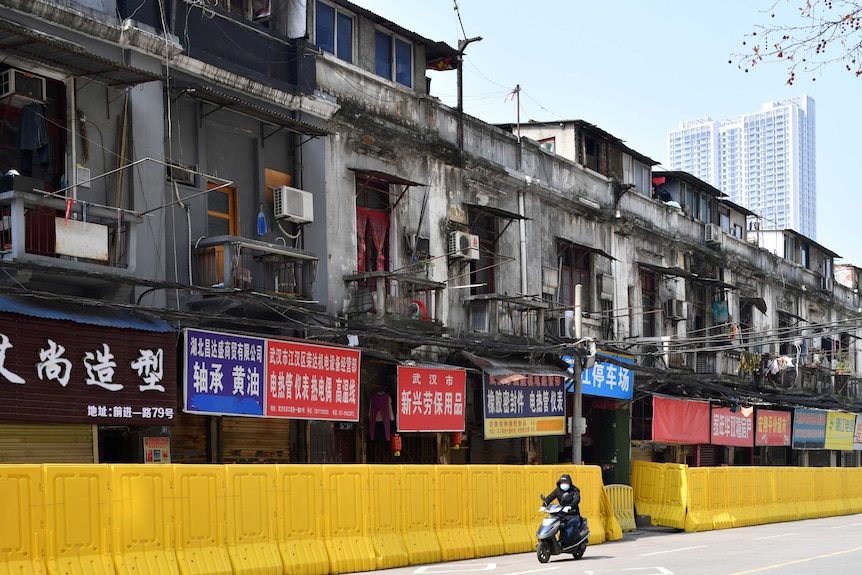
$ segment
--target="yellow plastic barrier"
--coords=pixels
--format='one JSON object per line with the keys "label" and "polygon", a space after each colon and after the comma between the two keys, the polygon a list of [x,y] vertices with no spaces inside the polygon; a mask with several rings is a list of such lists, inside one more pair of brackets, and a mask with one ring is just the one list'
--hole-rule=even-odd
{"label": "yellow plastic barrier", "polygon": [[323,478],[322,465],[276,465],[276,493],[278,546],[285,572],[294,575],[327,575],[329,571],[329,559],[324,542],[323,519]]}
{"label": "yellow plastic barrier", "polygon": [[[609,503],[606,511],[603,500],[605,494],[601,476],[601,469],[597,466],[575,466],[571,473],[576,484],[580,489],[581,495],[580,514],[587,519],[589,523],[590,534],[589,543],[594,544],[602,543],[608,539],[607,529],[609,517],[612,513]],[[618,530],[618,524],[614,522]]]}
{"label": "yellow plastic barrier", "polygon": [[688,468],[686,475],[688,510],[685,516],[685,530],[689,532],[705,531],[713,529],[712,513],[710,507],[709,468]]}
{"label": "yellow plastic barrier", "polygon": [[409,565],[409,559],[403,536],[400,494],[402,489],[401,484],[401,467],[392,465],[375,465],[370,467],[369,480],[370,496],[370,519],[369,532],[375,555],[375,569],[385,569]]}
{"label": "yellow plastic barrier", "polygon": [[225,522],[225,471],[224,466],[196,464],[194,465],[174,465],[175,522],[176,536],[176,554],[180,572],[184,575],[231,575],[232,569],[226,545]]}
{"label": "yellow plastic barrier", "polygon": [[518,553],[527,552],[535,549],[536,541],[534,534],[538,524],[535,520],[537,515],[534,510],[538,508],[538,503],[531,498],[528,502],[524,487],[526,483],[526,466],[510,465],[501,465],[498,472],[499,490],[499,507],[498,524],[504,544],[504,553]]}
{"label": "yellow plastic barrier", "polygon": [[226,479],[226,507],[228,552],[234,575],[252,574],[257,575],[281,575],[284,571],[277,544],[276,509],[276,478],[275,467],[270,465],[229,465],[225,467]]}
{"label": "yellow plastic barrier", "polygon": [[176,559],[173,533],[174,517],[174,507],[173,468],[168,465],[130,465],[111,465],[112,528],[114,561],[117,574],[127,575],[180,575]]}
{"label": "yellow plastic barrier", "polygon": [[739,527],[755,525],[759,523],[756,508],[756,497],[754,487],[754,474],[751,467],[732,467],[727,469],[727,495],[732,527]]}
{"label": "yellow plastic barrier", "polygon": [[500,497],[500,479],[498,466],[492,465],[471,465],[466,468],[469,488],[468,495],[468,526],[473,542],[475,557],[484,557],[500,555],[505,552],[504,541],[499,527],[502,508]]}
{"label": "yellow plastic barrier", "polygon": [[4,516],[0,524],[0,548],[3,558],[0,562],[0,575],[44,575],[45,566],[42,560],[44,525],[42,498],[42,468],[38,465],[2,465],[0,469],[0,507]]}
{"label": "yellow plastic barrier", "polygon": [[604,487],[613,509],[616,518],[623,532],[637,531],[634,509],[633,487],[623,484],[611,484]]}
{"label": "yellow plastic barrier", "polygon": [[408,560],[411,565],[440,562],[442,558],[441,546],[437,537],[436,498],[435,465],[410,465],[401,467],[401,481],[402,489],[401,506],[403,537],[408,554]]}
{"label": "yellow plastic barrier", "polygon": [[469,500],[467,489],[468,483],[466,466],[437,466],[435,476],[435,498],[437,509],[437,535],[440,545],[443,560],[447,561],[474,558],[476,555],[467,525],[467,520]]}
{"label": "yellow plastic barrier", "polygon": [[324,508],[325,543],[332,573],[368,571],[375,568],[375,555],[368,531],[368,518],[370,507],[369,493],[368,466],[362,465],[323,465],[324,488],[323,492]]}
{"label": "yellow plastic barrier", "polygon": [[650,516],[653,525],[661,525],[655,520],[662,514],[661,510],[664,500],[664,492],[666,468],[663,464],[640,461],[632,461],[632,483],[634,499],[635,514]]}
{"label": "yellow plastic barrier", "polygon": [[604,487],[600,486],[599,492],[601,501],[601,516],[605,530],[605,540],[609,541],[613,541],[622,539],[623,533],[615,514],[613,506]]}
{"label": "yellow plastic barrier", "polygon": [[712,517],[713,529],[717,530],[722,529],[728,529],[733,527],[733,523],[731,517],[728,504],[727,481],[728,471],[726,467],[708,468],[709,498],[708,504]]}
{"label": "yellow plastic barrier", "polygon": [[111,467],[104,465],[43,465],[43,482],[45,490],[45,515],[46,557],[48,572],[66,575],[113,575],[114,569],[108,537],[111,527],[111,506],[109,490],[111,479]]}
{"label": "yellow plastic barrier", "polygon": [[799,513],[798,509],[799,497],[797,489],[797,480],[795,476],[794,468],[780,467],[776,467],[773,471],[776,477],[776,494],[778,505],[778,521],[791,521],[799,519]]}

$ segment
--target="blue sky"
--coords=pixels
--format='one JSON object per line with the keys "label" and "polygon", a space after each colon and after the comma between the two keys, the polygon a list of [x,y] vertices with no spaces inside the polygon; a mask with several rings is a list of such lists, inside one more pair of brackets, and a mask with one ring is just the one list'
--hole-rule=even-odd
{"label": "blue sky", "polygon": [[[732,55],[747,50],[741,43],[756,24],[770,23],[769,8],[775,0],[723,0],[719,3],[687,0],[609,0],[605,2],[578,0],[458,0],[463,30],[452,0],[352,0],[359,5],[425,37],[457,47],[458,39],[480,36],[484,39],[470,44],[464,53],[464,112],[490,123],[517,122],[519,113],[509,93],[520,84],[520,122],[585,119],[626,142],[629,146],[659,162],[666,162],[666,134],[681,122],[707,116],[719,121],[759,109],[764,102],[807,94],[815,100],[817,161],[817,242],[842,256],[840,262],[862,266],[862,238],[857,236],[862,205],[862,193],[850,168],[862,163],[856,137],[862,133],[862,117],[857,108],[862,79],[834,65],[811,81],[811,76],[797,71],[796,83],[788,87],[786,68],[781,64],[760,64],[747,74],[738,68]],[[454,108],[457,100],[456,72],[430,72],[432,94]],[[777,20],[795,24],[798,2],[778,0]]]}

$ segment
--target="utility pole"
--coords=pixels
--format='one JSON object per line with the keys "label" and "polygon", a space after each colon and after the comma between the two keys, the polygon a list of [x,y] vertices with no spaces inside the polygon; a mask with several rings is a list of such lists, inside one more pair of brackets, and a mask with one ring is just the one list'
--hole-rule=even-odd
{"label": "utility pole", "polygon": [[463,55],[466,48],[470,43],[477,41],[481,41],[482,37],[476,37],[459,40],[458,44],[457,65],[457,105],[458,127],[457,132],[459,153],[463,153],[464,124],[463,109]]}
{"label": "utility pole", "polygon": [[574,336],[577,347],[573,356],[572,369],[573,393],[573,404],[571,433],[572,445],[572,463],[577,466],[582,460],[582,447],[581,443],[582,433],[580,423],[582,416],[582,386],[581,382],[582,372],[582,355],[580,347],[580,343],[582,336],[582,285],[578,283],[575,287],[574,316]]}

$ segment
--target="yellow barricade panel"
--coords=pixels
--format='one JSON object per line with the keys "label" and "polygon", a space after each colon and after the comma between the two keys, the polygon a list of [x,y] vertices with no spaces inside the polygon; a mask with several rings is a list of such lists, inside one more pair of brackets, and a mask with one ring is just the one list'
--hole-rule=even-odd
{"label": "yellow barricade panel", "polygon": [[277,504],[275,498],[276,480],[275,465],[229,465],[225,467],[226,479],[226,505],[228,554],[230,559],[234,575],[248,574],[261,575],[280,575],[284,572],[277,545],[276,508]]}
{"label": "yellow barricade panel", "polygon": [[329,559],[324,541],[323,512],[323,471],[321,465],[276,465],[276,494],[278,523],[277,527],[278,545],[285,571],[292,575],[325,575],[329,573]]}
{"label": "yellow barricade panel", "polygon": [[609,500],[621,529],[624,532],[637,531],[634,509],[633,488],[630,486],[622,484],[611,484],[605,486],[605,491]]}
{"label": "yellow barricade panel", "polygon": [[443,561],[475,558],[475,552],[467,525],[467,507],[469,503],[467,492],[468,487],[467,468],[460,466],[437,466],[435,479],[436,487],[435,491],[437,510],[437,536],[440,544]]}
{"label": "yellow barricade panel", "polygon": [[657,515],[658,522],[654,516],[651,524],[684,529],[686,512],[688,504],[688,495],[687,466],[679,464],[664,464],[665,468],[661,476],[663,485],[658,490],[662,501]]}
{"label": "yellow barricade panel", "polygon": [[688,468],[686,473],[688,512],[685,517],[685,531],[692,532],[712,530],[713,526],[711,510],[709,504],[710,493],[709,478],[709,468]]}
{"label": "yellow barricade panel", "polygon": [[169,465],[140,465],[110,465],[112,478],[111,503],[112,510],[114,563],[117,574],[130,575],[179,575],[173,536],[174,512],[173,468]]}
{"label": "yellow barricade panel", "polygon": [[468,528],[473,539],[475,557],[486,557],[504,554],[505,550],[503,539],[499,526],[501,512],[499,467],[495,465],[469,465],[468,470],[469,494],[468,501]]}
{"label": "yellow barricade panel", "polygon": [[367,571],[375,569],[375,554],[368,532],[369,492],[368,467],[364,465],[324,465],[323,470],[324,488],[323,492],[324,506],[324,522],[325,542],[330,562],[330,569],[332,573]]}
{"label": "yellow barricade panel", "polygon": [[575,466],[572,476],[581,493],[580,512],[589,522],[590,535],[589,544],[598,544],[608,540],[608,527],[621,534],[620,530],[612,511],[609,501],[606,502],[600,467],[591,465],[587,466]]}
{"label": "yellow barricade panel", "polygon": [[174,473],[176,548],[177,561],[182,575],[228,575],[232,573],[231,563],[227,550],[225,516],[225,471],[223,466],[209,465],[173,465]]}
{"label": "yellow barricade panel", "polygon": [[727,469],[727,487],[728,509],[733,527],[739,527],[755,525],[758,523],[757,515],[754,503],[755,499],[753,484],[753,475],[750,467],[732,467]]}
{"label": "yellow barricade panel", "polygon": [[372,465],[369,470],[370,504],[370,522],[369,531],[375,555],[375,569],[385,569],[408,565],[409,558],[402,533],[402,517],[400,512],[401,500],[401,466],[387,465]]}
{"label": "yellow barricade panel", "polygon": [[[635,513],[648,516],[654,521],[661,515],[661,509],[664,499],[665,468],[662,464],[632,460],[632,484],[634,500]],[[655,525],[660,525],[660,523],[651,523]]]}
{"label": "yellow barricade panel", "polygon": [[529,507],[525,496],[526,474],[525,466],[507,465],[502,465],[498,467],[499,481],[499,507],[498,524],[504,544],[504,553],[518,553],[532,551],[536,546],[535,531],[538,526],[537,515],[534,510],[538,508],[538,502],[529,501]]}
{"label": "yellow barricade panel", "polygon": [[45,489],[45,518],[47,569],[49,573],[60,575],[105,575],[114,573],[111,544],[107,536],[112,530],[110,508],[110,467],[102,465],[58,465],[43,465],[43,482]]}
{"label": "yellow barricade panel", "polygon": [[793,472],[793,468],[781,467],[772,468],[776,478],[776,494],[778,506],[777,505],[778,516],[774,519],[777,521],[793,521],[798,519],[799,515],[797,507],[797,498],[795,491]]}
{"label": "yellow barricade panel", "polygon": [[438,562],[442,561],[442,550],[437,536],[436,499],[436,487],[435,466],[429,465],[410,465],[401,467],[401,524],[403,531],[403,538],[407,549],[409,564],[413,565]]}
{"label": "yellow barricade panel", "polygon": [[0,575],[43,575],[46,570],[42,557],[44,528],[42,497],[42,468],[38,465],[2,465],[0,469],[0,507],[4,516],[0,522],[0,550],[4,559],[0,562]]}
{"label": "yellow barricade panel", "polygon": [[726,529],[734,527],[728,508],[728,489],[727,485],[728,479],[728,468],[722,467],[714,467],[707,470],[709,476],[708,480],[709,486],[709,508],[712,514],[713,529]]}

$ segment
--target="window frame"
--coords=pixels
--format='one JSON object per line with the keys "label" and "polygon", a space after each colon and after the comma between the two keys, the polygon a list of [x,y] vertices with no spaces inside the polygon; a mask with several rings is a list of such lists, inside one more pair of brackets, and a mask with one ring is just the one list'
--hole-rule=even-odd
{"label": "window frame", "polygon": [[[411,42],[387,29],[375,28],[375,73],[379,76],[411,89],[414,83],[413,73],[414,69],[414,46]],[[399,46],[407,49],[407,54],[399,56]],[[381,41],[385,39],[385,46],[381,46]],[[385,47],[385,54],[381,53],[381,49]],[[381,59],[385,57],[385,68]],[[406,63],[406,75],[403,69]]]}
{"label": "window frame", "polygon": [[[320,0],[316,0],[314,16],[315,20],[314,25],[314,29],[315,35],[314,42],[317,47],[341,60],[350,63],[354,62],[356,27],[355,15],[342,10],[336,6]],[[332,11],[332,19],[329,23],[332,33],[332,39],[331,46],[320,44],[320,26],[321,20],[320,7],[322,6]],[[346,22],[350,23],[349,34],[349,38],[346,46],[340,36],[342,31],[340,25]],[[348,54],[344,53],[343,48],[349,50]]]}

